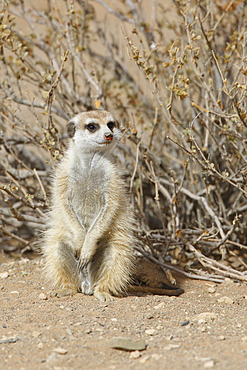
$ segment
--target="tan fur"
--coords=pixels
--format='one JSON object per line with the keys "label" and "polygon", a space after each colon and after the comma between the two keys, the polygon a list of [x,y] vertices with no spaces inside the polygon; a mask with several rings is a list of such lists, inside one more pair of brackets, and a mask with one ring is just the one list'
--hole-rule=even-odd
{"label": "tan fur", "polygon": [[[119,170],[113,162],[111,153],[115,146],[120,135],[117,124],[109,112],[103,111],[92,111],[77,115],[68,124],[68,132],[71,137],[69,147],[56,170],[52,185],[51,206],[47,230],[45,234],[43,249],[46,273],[53,285],[57,296],[71,295],[81,291],[86,294],[93,294],[101,300],[111,299],[112,295],[120,296],[126,291],[132,271],[134,257],[133,253],[134,241],[132,229],[133,221],[132,213],[129,207],[125,186],[119,174]],[[97,130],[91,133],[87,127],[88,124],[97,126]],[[116,124],[113,129],[108,122]]]}

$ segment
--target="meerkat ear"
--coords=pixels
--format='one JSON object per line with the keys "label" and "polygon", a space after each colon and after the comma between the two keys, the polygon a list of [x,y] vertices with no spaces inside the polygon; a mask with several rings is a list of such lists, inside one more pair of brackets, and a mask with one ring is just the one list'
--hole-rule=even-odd
{"label": "meerkat ear", "polygon": [[67,125],[67,132],[69,137],[72,138],[73,138],[74,135],[76,130],[76,123],[72,120],[70,120]]}

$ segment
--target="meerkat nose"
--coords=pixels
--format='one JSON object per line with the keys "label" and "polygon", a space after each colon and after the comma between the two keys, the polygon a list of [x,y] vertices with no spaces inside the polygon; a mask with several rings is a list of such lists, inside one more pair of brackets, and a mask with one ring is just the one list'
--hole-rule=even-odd
{"label": "meerkat nose", "polygon": [[111,141],[113,139],[113,135],[110,133],[105,133],[105,138],[107,141]]}

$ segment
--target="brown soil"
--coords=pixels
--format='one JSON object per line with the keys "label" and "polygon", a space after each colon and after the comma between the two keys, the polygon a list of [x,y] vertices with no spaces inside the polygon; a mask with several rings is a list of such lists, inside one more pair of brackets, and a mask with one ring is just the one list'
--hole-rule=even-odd
{"label": "brown soil", "polygon": [[[223,369],[247,369],[247,331],[246,327],[247,311],[247,295],[246,284],[234,283],[230,281],[220,285],[197,281],[187,280],[182,283],[185,293],[178,297],[158,296],[131,296],[117,299],[108,303],[100,302],[93,297],[78,294],[73,297],[57,298],[49,298],[49,288],[42,273],[42,263],[41,259],[13,261],[7,259],[0,266],[0,365],[0,369],[149,369],[202,369],[206,368]],[[143,339],[147,345],[146,351],[129,352],[110,348],[111,339],[119,336],[136,340]]]}

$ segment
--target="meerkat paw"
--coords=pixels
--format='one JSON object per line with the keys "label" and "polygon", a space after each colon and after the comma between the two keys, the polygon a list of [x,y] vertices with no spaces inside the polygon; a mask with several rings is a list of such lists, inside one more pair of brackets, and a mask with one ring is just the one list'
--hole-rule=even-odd
{"label": "meerkat paw", "polygon": [[98,290],[94,291],[94,296],[101,301],[112,301],[116,299],[110,294],[110,293],[102,291],[96,291]]}
{"label": "meerkat paw", "polygon": [[81,292],[87,295],[93,295],[93,289],[91,283],[88,279],[86,279],[82,281],[81,284]]}
{"label": "meerkat paw", "polygon": [[93,256],[92,257],[92,253],[85,253],[85,251],[81,257],[80,256],[79,263],[79,269],[82,273],[89,268],[90,264],[91,261]]}
{"label": "meerkat paw", "polygon": [[80,276],[81,281],[80,285],[81,289],[81,292],[88,295],[92,295],[93,293],[93,286],[91,274],[90,268],[91,264],[89,262],[86,267],[81,271]]}
{"label": "meerkat paw", "polygon": [[51,297],[55,297],[59,298],[67,296],[72,296],[79,292],[75,289],[69,288],[62,288],[64,289],[59,289],[53,290],[50,294]]}

